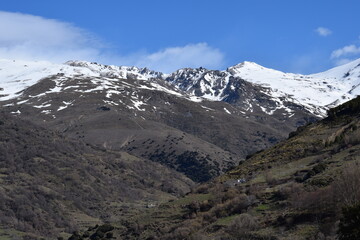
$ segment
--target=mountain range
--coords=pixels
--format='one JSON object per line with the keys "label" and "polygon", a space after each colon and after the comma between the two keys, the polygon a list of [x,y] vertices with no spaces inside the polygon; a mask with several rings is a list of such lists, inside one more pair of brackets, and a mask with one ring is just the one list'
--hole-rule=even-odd
{"label": "mountain range", "polygon": [[[248,155],[265,148],[287,137],[288,133],[303,125],[325,116],[327,109],[354,97],[359,90],[360,60],[321,73],[310,75],[290,74],[266,68],[251,62],[246,62],[230,67],[224,71],[184,68],[169,75],[144,68],[118,66],[110,66],[80,61],[70,61],[64,64],[54,64],[47,62],[33,62],[0,60],[0,69],[2,106],[14,115],[92,144],[114,150],[123,150],[140,157],[155,161],[176,169],[196,181],[205,181],[224,172],[244,159]],[[191,170],[187,165],[196,166]],[[199,177],[198,170],[203,173]],[[188,159],[185,164],[183,158]]]}
{"label": "mountain range", "polygon": [[[327,108],[337,105],[351,99],[359,93],[360,59],[321,73],[306,75],[286,73],[264,67],[252,62],[244,62],[230,67],[223,71],[213,70],[208,70],[202,67],[194,69],[189,68],[181,69],[169,74],[153,71],[146,68],[110,66],[81,61],[69,61],[64,64],[54,64],[47,62],[33,62],[9,60],[2,59],[0,63],[1,70],[0,75],[2,80],[1,93],[1,100],[5,100],[20,96],[24,89],[35,84],[41,79],[56,75],[61,76],[49,93],[64,90],[61,85],[66,79],[75,77],[84,78],[94,78],[102,80],[89,92],[102,90],[107,92],[107,98],[113,94],[123,94],[114,86],[114,81],[122,79],[131,79],[141,81],[152,82],[146,88],[146,84],[139,88],[161,91],[178,96],[182,96],[194,102],[200,102],[204,100],[213,101],[222,101],[230,103],[235,103],[240,85],[239,80],[243,80],[256,86],[261,86],[264,94],[272,97],[277,104],[275,108],[261,109],[266,113],[271,114],[280,109],[288,109],[284,106],[284,102],[289,101],[303,106],[312,113],[323,117]],[[242,101],[243,110],[253,109],[257,103],[249,102],[247,106]],[[143,105],[140,101],[133,106]],[[81,91],[80,87],[77,91]]]}
{"label": "mountain range", "polygon": [[[287,73],[263,67],[255,63],[244,62],[221,71],[202,68],[186,68],[167,74],[143,68],[105,65],[82,61],[71,61],[61,64],[38,61],[0,60],[0,96],[2,137],[0,146],[7,155],[0,173],[2,183],[6,183],[2,190],[5,204],[0,209],[7,217],[0,223],[17,229],[49,235],[41,226],[48,220],[57,232],[87,226],[91,223],[108,221],[117,217],[129,217],[150,202],[156,204],[165,200],[177,198],[188,191],[195,184],[209,181],[229,171],[236,172],[236,165],[245,166],[252,155],[285,140],[297,128],[324,118],[330,109],[357,96],[360,91],[360,58],[345,65],[337,67],[321,73],[306,75]],[[38,196],[50,196],[55,201],[43,206],[33,205],[29,216],[41,216],[37,226],[28,225],[31,218],[18,209],[23,201],[38,198],[27,190],[31,182],[39,183]],[[50,206],[56,206],[55,196],[60,196],[62,208],[56,210],[61,218],[55,218]],[[110,175],[119,187],[106,186]],[[92,203],[86,189],[93,193],[112,192],[96,195]],[[21,187],[24,194],[8,191]],[[69,189],[63,188],[64,179],[68,179]],[[86,199],[83,208],[79,204],[82,198]],[[116,196],[120,196],[120,204],[116,203]],[[59,173],[50,178],[52,171]],[[37,144],[29,150],[32,142]],[[70,221],[76,215],[78,220]],[[129,208],[128,203],[136,204]],[[13,168],[19,165],[19,171]],[[81,180],[76,176],[81,173]]]}

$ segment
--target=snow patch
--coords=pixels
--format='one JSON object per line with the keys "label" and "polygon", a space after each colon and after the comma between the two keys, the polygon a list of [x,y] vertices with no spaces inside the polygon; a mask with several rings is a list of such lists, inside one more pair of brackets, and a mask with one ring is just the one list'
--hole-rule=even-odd
{"label": "snow patch", "polygon": [[62,102],[66,105],[64,106],[60,106],[57,111],[61,111],[65,109],[69,106],[73,104],[72,103],[75,101],[70,101],[68,102],[64,101]]}
{"label": "snow patch", "polygon": [[229,114],[231,114],[231,112],[229,110],[224,107],[225,112]]}

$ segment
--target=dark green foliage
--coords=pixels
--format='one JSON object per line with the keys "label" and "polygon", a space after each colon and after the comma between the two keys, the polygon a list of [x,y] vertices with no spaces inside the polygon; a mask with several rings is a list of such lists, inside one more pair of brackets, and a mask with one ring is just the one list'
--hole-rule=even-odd
{"label": "dark green foliage", "polygon": [[217,175],[217,171],[219,171],[219,170],[212,166],[208,164],[208,159],[207,161],[205,157],[200,157],[198,153],[194,152],[187,151],[177,157],[176,163],[178,166],[178,171],[185,173],[190,178],[194,181],[197,182],[204,182],[209,180],[213,177]]}
{"label": "dark green foliage", "polygon": [[78,232],[74,232],[72,235],[72,236],[69,237],[68,240],[83,240],[83,238]]}
{"label": "dark green foliage", "polygon": [[322,172],[326,169],[326,164],[322,163],[317,164],[316,166],[314,166],[312,170],[316,173],[314,174],[318,174]]}
{"label": "dark green foliage", "polygon": [[90,239],[93,240],[95,240],[103,238],[105,235],[105,233],[98,229],[93,235],[91,235]]}
{"label": "dark green foliage", "polygon": [[82,236],[85,238],[90,236],[90,235],[89,231],[85,231]]}
{"label": "dark green foliage", "polygon": [[343,217],[340,221],[338,233],[339,240],[351,240],[360,239],[360,204],[356,204],[356,205],[343,208]]}
{"label": "dark green foliage", "polygon": [[107,232],[106,234],[106,238],[109,239],[113,238],[114,234],[111,232]]}
{"label": "dark green foliage", "polygon": [[300,182],[302,182],[322,172],[326,169],[326,164],[322,163],[320,163],[316,165],[309,171],[307,173],[303,178],[301,181],[297,181]]}
{"label": "dark green foliage", "polygon": [[203,182],[207,181],[216,176],[219,175],[220,170],[218,166],[214,162],[214,166],[210,164],[211,160],[209,156],[201,156],[198,152],[192,151],[186,151],[179,155],[170,155],[163,151],[161,152],[152,154],[149,158],[153,161],[161,163],[175,169],[180,172],[183,173],[192,180],[196,182]]}
{"label": "dark green foliage", "polygon": [[360,96],[358,96],[358,97],[339,106],[328,110],[328,120],[332,120],[337,118],[338,117],[349,115],[359,114],[360,110]]}
{"label": "dark green foliage", "polygon": [[102,231],[100,232],[106,233],[113,230],[115,228],[111,225],[109,224],[105,224],[100,226],[99,226],[97,230],[98,231]]}

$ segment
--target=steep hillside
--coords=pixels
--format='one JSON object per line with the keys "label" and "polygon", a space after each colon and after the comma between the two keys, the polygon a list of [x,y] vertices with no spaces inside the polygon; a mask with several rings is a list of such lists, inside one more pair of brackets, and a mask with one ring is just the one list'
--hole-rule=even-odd
{"label": "steep hillside", "polygon": [[[290,135],[289,139],[254,155],[226,174],[211,182],[199,186],[185,197],[162,205],[134,218],[129,222],[137,222],[137,229],[128,226],[126,231],[117,230],[117,234],[128,239],[145,239],[149,238],[172,239],[336,239],[337,233],[342,234],[346,231],[351,231],[351,225],[345,225],[343,218],[347,208],[357,209],[360,199],[359,183],[360,157],[360,97],[331,110],[328,118],[301,128]],[[124,226],[124,222],[113,225]],[[347,207],[343,213],[342,207]]]}
{"label": "steep hillside", "polygon": [[61,232],[69,233],[76,229],[131,215],[135,211],[143,209],[149,204],[156,204],[167,199],[172,199],[189,191],[192,181],[184,176],[159,164],[136,157],[124,152],[114,152],[104,149],[95,148],[82,142],[69,139],[57,133],[39,127],[31,123],[5,113],[1,112],[0,119],[0,234],[4,234],[3,228],[10,240],[22,235],[58,236]]}

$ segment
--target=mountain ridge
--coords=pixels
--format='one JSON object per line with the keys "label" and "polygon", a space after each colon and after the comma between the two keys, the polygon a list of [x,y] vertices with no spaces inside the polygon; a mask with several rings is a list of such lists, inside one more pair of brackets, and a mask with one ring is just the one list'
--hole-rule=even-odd
{"label": "mountain ridge", "polygon": [[320,73],[307,75],[286,73],[261,66],[253,62],[246,61],[230,67],[225,70],[210,70],[203,68],[186,68],[180,69],[170,74],[166,74],[144,68],[107,65],[83,61],[69,61],[64,64],[54,64],[47,62],[12,61],[2,59],[0,63],[0,75],[3,79],[1,85],[0,100],[6,100],[20,96],[19,92],[36,83],[41,79],[58,74],[69,77],[79,76],[126,79],[130,78],[140,81],[156,81],[154,88],[161,91],[173,88],[170,92],[176,95],[183,95],[193,101],[228,101],[229,95],[234,94],[238,89],[237,82],[242,80],[266,88],[262,92],[275,100],[276,106],[270,112],[280,109],[290,110],[285,102],[300,104],[315,115],[324,118],[327,109],[349,100],[360,93],[360,59],[344,65]]}

